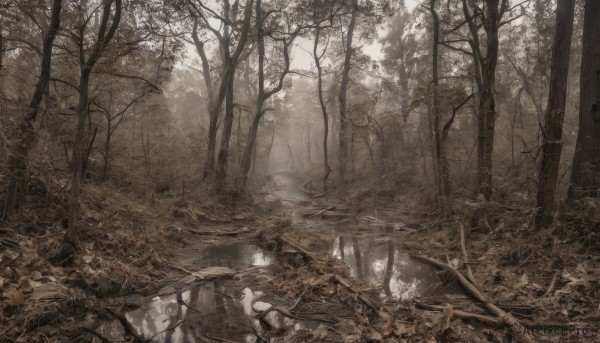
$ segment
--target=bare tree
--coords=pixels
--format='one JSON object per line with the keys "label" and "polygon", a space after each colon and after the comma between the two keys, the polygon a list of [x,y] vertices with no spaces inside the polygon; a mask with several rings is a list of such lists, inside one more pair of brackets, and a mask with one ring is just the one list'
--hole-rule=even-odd
{"label": "bare tree", "polygon": [[345,55],[341,81],[339,99],[340,120],[339,139],[339,170],[340,178],[342,182],[346,180],[346,176],[348,160],[349,146],[348,147],[349,132],[347,102],[347,95],[353,50],[352,44],[357,16],[358,8],[358,0],[352,0],[351,18],[345,37]]}
{"label": "bare tree", "polygon": [[52,60],[53,43],[60,27],[60,21],[62,5],[62,0],[54,0],[52,4],[50,23],[43,41],[42,55],[40,75],[29,105],[27,113],[22,117],[18,125],[19,134],[16,140],[10,145],[10,154],[8,160],[8,167],[11,172],[7,184],[4,196],[4,202],[1,212],[1,219],[3,219],[20,204],[25,197],[26,193],[27,171],[27,157],[32,146],[35,140],[35,131],[33,127],[33,121],[35,120],[50,79]]}

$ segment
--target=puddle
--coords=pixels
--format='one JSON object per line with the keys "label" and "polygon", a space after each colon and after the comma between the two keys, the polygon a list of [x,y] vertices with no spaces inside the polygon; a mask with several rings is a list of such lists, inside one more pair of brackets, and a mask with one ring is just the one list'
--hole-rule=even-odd
{"label": "puddle", "polygon": [[206,282],[180,293],[151,298],[140,309],[126,313],[126,318],[132,325],[138,335],[153,342],[202,342],[205,338],[229,340],[240,342],[257,342],[255,331],[256,320],[251,317],[253,313],[251,306],[253,299],[262,295],[260,292],[253,292],[248,288],[240,288],[239,284],[232,282]]}
{"label": "puddle", "polygon": [[[295,321],[285,317],[276,311],[271,311],[261,319],[259,314],[273,306],[269,301],[274,299],[262,292],[241,285],[239,281],[231,280],[221,280],[206,282],[175,294],[148,298],[139,309],[126,313],[125,317],[132,326],[138,336],[145,341],[159,343],[186,342],[192,343],[212,341],[227,342],[256,342],[269,341],[272,335],[293,334],[300,331],[322,330],[323,324],[311,322]],[[122,341],[125,332],[118,321],[102,323],[95,331],[110,341]]]}
{"label": "puddle", "polygon": [[412,259],[385,237],[378,239],[369,238],[347,237],[340,236],[334,242],[330,253],[335,257],[344,261],[350,268],[352,277],[366,281],[374,285],[381,285],[382,289],[380,296],[385,299],[391,297],[406,301],[411,300],[417,297],[425,297],[447,292],[435,271],[431,266]]}
{"label": "puddle", "polygon": [[181,252],[179,262],[183,266],[195,270],[205,267],[226,267],[237,271],[256,266],[267,266],[271,264],[273,260],[273,256],[256,244],[244,242],[236,242],[225,245],[204,245],[196,246]]}

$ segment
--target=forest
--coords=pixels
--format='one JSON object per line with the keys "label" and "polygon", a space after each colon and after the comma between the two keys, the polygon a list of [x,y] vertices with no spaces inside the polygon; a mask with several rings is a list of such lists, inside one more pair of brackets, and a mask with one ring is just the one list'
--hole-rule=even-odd
{"label": "forest", "polygon": [[474,342],[600,342],[600,0],[0,0],[0,342],[155,342],[423,342],[427,343]]}

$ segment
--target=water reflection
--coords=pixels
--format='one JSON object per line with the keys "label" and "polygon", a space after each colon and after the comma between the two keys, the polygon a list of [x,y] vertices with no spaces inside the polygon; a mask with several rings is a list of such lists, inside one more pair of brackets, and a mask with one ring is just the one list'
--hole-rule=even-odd
{"label": "water reflection", "polygon": [[[265,316],[258,315],[274,306],[265,300],[267,296],[261,291],[254,291],[248,287],[242,288],[237,280],[220,280],[222,281],[206,282],[187,290],[175,294],[154,297],[137,310],[126,313],[126,318],[140,337],[145,340],[158,343],[197,343],[209,341],[248,342],[269,341],[269,336],[277,334],[292,335],[297,332],[304,331],[323,330],[324,324],[292,320],[275,311],[271,311]],[[116,323],[103,323],[97,330],[102,336],[116,340],[123,340],[124,330]]]}
{"label": "water reflection", "polygon": [[272,256],[257,245],[251,243],[240,242],[220,246],[216,245],[206,245],[199,248],[193,253],[186,252],[187,260],[183,262],[197,269],[203,267],[213,266],[226,267],[235,270],[242,270],[254,266],[269,266],[272,262]]}
{"label": "water reflection", "polygon": [[145,339],[150,339],[154,342],[202,342],[204,338],[222,339],[240,342],[256,342],[256,335],[257,325],[261,325],[253,316],[252,304],[254,299],[261,296],[262,292],[254,292],[248,288],[240,289],[239,284],[214,281],[216,282],[207,282],[180,293],[150,299],[146,305],[139,309],[126,314],[126,319],[130,322],[137,332],[136,333]]}
{"label": "water reflection", "polygon": [[335,240],[332,250],[332,255],[344,261],[351,268],[351,276],[375,284],[382,285],[382,297],[393,297],[405,301],[413,299],[419,296],[426,296],[440,293],[443,286],[432,267],[412,259],[405,253],[401,251],[390,241],[384,242],[352,237],[340,237]]}

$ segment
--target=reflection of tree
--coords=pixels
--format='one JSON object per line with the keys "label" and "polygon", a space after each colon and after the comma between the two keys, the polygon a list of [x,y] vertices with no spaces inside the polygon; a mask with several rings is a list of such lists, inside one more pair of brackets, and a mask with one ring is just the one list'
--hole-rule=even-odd
{"label": "reflection of tree", "polygon": [[394,269],[395,259],[395,252],[394,245],[390,240],[387,245],[388,247],[388,254],[383,285],[385,294],[389,297],[391,297],[392,293],[390,288],[390,284]]}
{"label": "reflection of tree", "polygon": [[344,259],[344,245],[345,243],[344,238],[345,237],[341,236],[339,238],[339,246],[340,256],[343,261]]}
{"label": "reflection of tree", "polygon": [[[168,327],[172,328],[176,325],[179,320],[183,320],[183,304],[182,293],[180,292],[176,294],[177,304],[177,312],[175,316],[171,316],[170,323]],[[175,331],[175,328],[174,328],[167,331],[165,337],[164,342],[167,343],[171,343],[172,341],[172,336]]]}
{"label": "reflection of tree", "polygon": [[364,279],[364,273],[362,261],[363,261],[360,249],[358,242],[358,240],[355,236],[352,240],[353,242],[353,248],[355,260],[356,264],[357,276],[360,279]]}

